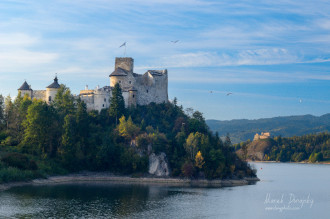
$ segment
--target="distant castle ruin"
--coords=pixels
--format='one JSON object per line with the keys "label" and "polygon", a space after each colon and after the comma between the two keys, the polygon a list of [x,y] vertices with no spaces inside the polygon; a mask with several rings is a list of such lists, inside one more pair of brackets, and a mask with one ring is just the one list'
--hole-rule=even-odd
{"label": "distant castle ruin", "polygon": [[270,133],[268,132],[264,132],[266,133],[262,132],[260,136],[257,132],[255,135],[253,141],[264,139],[266,139],[270,138]]}
{"label": "distant castle ruin", "polygon": [[[86,103],[88,111],[95,110],[100,111],[110,106],[112,91],[116,83],[119,83],[122,90],[122,94],[125,101],[125,107],[140,105],[146,105],[152,102],[159,103],[168,102],[168,77],[167,70],[149,70],[143,74],[134,73],[134,62],[133,58],[127,57],[119,58],[118,56],[115,61],[115,70],[109,75],[110,79],[110,86],[105,86],[101,88],[97,87],[93,90],[88,89],[87,85],[85,90],[81,90],[79,94],[76,98],[79,98]],[[57,76],[56,76],[53,83],[46,87],[46,90],[32,90],[31,86],[25,81],[22,86],[18,90],[23,97],[26,93],[31,99],[41,99],[50,104],[55,98],[57,92],[60,87]]]}

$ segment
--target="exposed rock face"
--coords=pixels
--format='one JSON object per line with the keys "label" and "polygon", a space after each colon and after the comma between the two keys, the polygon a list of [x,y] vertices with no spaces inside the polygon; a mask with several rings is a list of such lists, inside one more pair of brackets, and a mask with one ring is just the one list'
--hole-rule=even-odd
{"label": "exposed rock face", "polygon": [[166,160],[166,154],[162,152],[158,156],[153,153],[149,156],[149,173],[158,176],[169,176],[169,168],[168,164]]}
{"label": "exposed rock face", "polygon": [[[263,161],[264,159],[265,154],[268,154],[271,148],[274,144],[274,143],[273,139],[269,138],[265,139],[252,141],[251,143],[247,145],[247,158],[248,160]],[[243,153],[242,149],[241,149],[236,152],[239,156],[243,157]]]}

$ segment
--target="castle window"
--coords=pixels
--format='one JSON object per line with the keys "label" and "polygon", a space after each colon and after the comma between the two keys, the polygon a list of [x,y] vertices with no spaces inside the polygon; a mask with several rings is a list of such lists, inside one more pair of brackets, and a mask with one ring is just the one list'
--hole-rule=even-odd
{"label": "castle window", "polygon": [[103,106],[104,108],[104,103]]}
{"label": "castle window", "polygon": [[133,95],[133,99],[135,97],[134,93]]}
{"label": "castle window", "polygon": [[129,84],[131,84],[131,81],[129,81]]}
{"label": "castle window", "polygon": [[104,102],[106,102],[106,98],[104,98]]}
{"label": "castle window", "polygon": [[49,96],[49,102],[51,102],[51,96]]}
{"label": "castle window", "polygon": [[119,82],[120,83],[121,83],[120,79]]}
{"label": "castle window", "polygon": [[145,91],[148,93],[148,90]]}

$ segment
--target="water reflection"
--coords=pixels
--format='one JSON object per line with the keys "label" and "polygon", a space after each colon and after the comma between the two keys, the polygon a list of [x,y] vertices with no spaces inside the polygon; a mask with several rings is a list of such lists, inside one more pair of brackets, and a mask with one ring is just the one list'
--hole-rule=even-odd
{"label": "water reflection", "polygon": [[[15,187],[7,191],[0,192],[0,218],[104,218],[277,218],[329,218],[328,210],[330,205],[329,175],[330,165],[315,165],[271,163],[257,163],[256,165],[261,181],[254,185],[226,188],[180,188],[156,186],[132,185],[116,185],[108,183],[66,184],[60,185]],[[272,197],[280,197],[284,195],[287,199],[292,193],[295,197],[303,198],[309,196],[315,201],[312,206],[305,205],[297,210],[289,210],[282,212],[266,209],[265,199],[269,193]],[[286,199],[284,204],[288,204]]]}
{"label": "water reflection", "polygon": [[180,191],[170,190],[165,187],[137,185],[118,185],[106,183],[81,183],[77,184],[48,185],[42,186],[26,186],[13,188],[0,194],[0,215],[8,217],[51,217],[56,215],[56,217],[100,217],[127,216],[139,212],[151,209],[157,208],[163,199],[184,192]]}

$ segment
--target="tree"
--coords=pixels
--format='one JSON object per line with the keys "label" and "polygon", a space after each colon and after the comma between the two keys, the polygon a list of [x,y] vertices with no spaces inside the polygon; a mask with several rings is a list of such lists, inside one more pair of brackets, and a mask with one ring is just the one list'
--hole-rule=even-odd
{"label": "tree", "polygon": [[243,143],[241,147],[242,149],[243,155],[243,159],[246,160],[247,158],[247,144],[245,143]]}
{"label": "tree", "polygon": [[4,114],[5,105],[4,104],[4,99],[2,95],[0,93],[0,132],[1,130],[5,120],[3,119],[5,119]]}
{"label": "tree", "polygon": [[58,144],[59,146],[60,133],[58,125],[58,119],[54,108],[45,102],[41,100],[36,100],[29,106],[26,119],[23,123],[24,129],[24,138],[22,142],[23,151],[35,154],[40,154],[46,157],[47,156],[53,157],[56,155]]}
{"label": "tree", "polygon": [[64,118],[64,117],[69,114],[73,114],[75,110],[74,98],[69,88],[62,84],[58,90],[53,103],[52,104],[62,117],[62,122]]}
{"label": "tree", "polygon": [[125,103],[122,93],[120,85],[117,83],[116,83],[113,90],[112,89],[112,94],[111,101],[109,109],[109,115],[114,118],[115,118],[116,122],[116,126],[119,118],[123,115],[125,114]]}
{"label": "tree", "polygon": [[186,161],[181,168],[181,170],[184,176],[190,178],[194,175],[195,170],[193,164],[189,161],[190,162]]}
{"label": "tree", "polygon": [[80,149],[79,144],[77,146],[76,133],[76,128],[78,127],[75,120],[74,116],[70,114],[69,114],[64,117],[63,133],[61,139],[61,145],[58,149],[58,154],[64,166],[70,169],[76,169],[80,160],[83,158],[82,153]]}
{"label": "tree", "polygon": [[77,101],[77,107],[75,119],[76,126],[77,128],[76,133],[78,141],[80,144],[80,146],[85,156],[91,153],[89,146],[89,141],[88,141],[90,134],[90,127],[89,117],[87,111],[87,107],[85,103],[79,99]]}
{"label": "tree", "polygon": [[184,146],[187,152],[190,156],[190,159],[193,160],[196,153],[198,149],[200,142],[200,140],[201,134],[198,132],[194,133],[190,133],[188,137]]}
{"label": "tree", "polygon": [[9,95],[8,95],[5,100],[5,108],[4,113],[6,124],[6,128],[8,131],[10,127],[13,122],[14,118],[15,120],[14,110],[14,106],[12,102],[11,96]]}
{"label": "tree", "polygon": [[227,133],[224,144],[225,147],[229,147],[232,146],[231,140],[229,136],[229,133]]}
{"label": "tree", "polygon": [[201,152],[199,151],[198,151],[195,157],[195,166],[199,168],[199,169],[203,169],[202,168],[205,163],[204,159]]}
{"label": "tree", "polygon": [[119,121],[120,121],[118,128],[120,135],[127,138],[131,140],[134,140],[136,136],[137,136],[140,131],[140,128],[136,125],[133,122],[131,116],[130,116],[126,122],[125,117],[126,116],[122,116]]}

